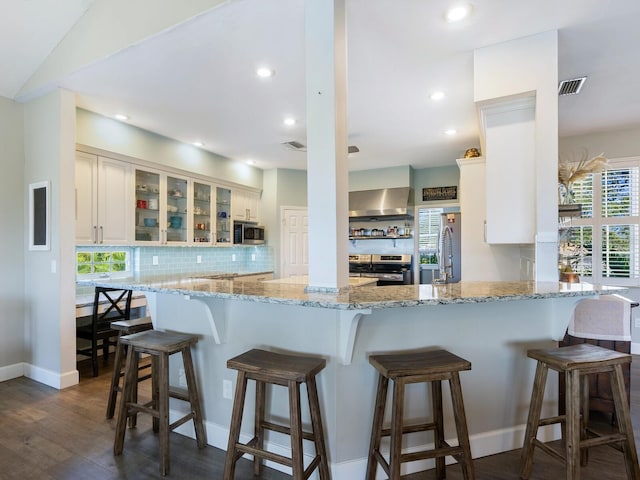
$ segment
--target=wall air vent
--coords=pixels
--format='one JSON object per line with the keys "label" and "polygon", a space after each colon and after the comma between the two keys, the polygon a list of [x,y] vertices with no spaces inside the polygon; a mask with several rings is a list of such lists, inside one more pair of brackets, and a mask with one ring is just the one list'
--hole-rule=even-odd
{"label": "wall air vent", "polygon": [[587,77],[574,78],[576,79],[565,80],[561,81],[559,85],[558,92],[559,96],[578,94],[585,82]]}
{"label": "wall air vent", "polygon": [[286,142],[283,142],[282,145],[289,149],[297,151],[306,152],[307,149],[305,145],[299,142],[295,141],[290,141]]}

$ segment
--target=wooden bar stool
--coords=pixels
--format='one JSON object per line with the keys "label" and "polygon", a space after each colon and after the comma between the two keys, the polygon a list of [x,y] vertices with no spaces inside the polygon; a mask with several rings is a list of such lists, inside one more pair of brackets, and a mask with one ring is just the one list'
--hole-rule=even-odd
{"label": "wooden bar stool", "polygon": [[[207,440],[203,422],[201,405],[191,353],[191,346],[198,342],[198,337],[194,335],[153,330],[149,330],[121,337],[120,342],[127,347],[125,374],[117,420],[114,448],[114,455],[120,455],[123,450],[127,418],[139,412],[153,415],[153,431],[159,432],[160,454],[160,473],[166,476],[169,472],[169,432],[190,420],[193,420],[198,448],[205,448]],[[152,401],[145,404],[135,403],[133,392],[137,389],[138,357],[142,352],[152,356]],[[187,388],[187,393],[169,388],[169,355],[182,352]],[[169,396],[190,403],[190,412],[183,417],[169,424]]]}
{"label": "wooden bar stool", "polygon": [[[460,370],[471,370],[471,363],[445,350],[435,350],[409,353],[371,355],[368,360],[379,372],[378,384],[366,476],[366,480],[375,480],[377,467],[380,463],[390,480],[399,480],[401,476],[401,463],[436,458],[436,474],[438,479],[445,479],[445,456],[452,456],[461,464],[464,480],[471,480],[475,479],[459,374]],[[413,425],[404,425],[403,411],[405,386],[409,384],[431,382],[432,421]],[[459,446],[450,446],[444,439],[444,432],[442,403],[442,380],[448,380],[450,388]],[[402,454],[402,434],[426,431],[434,431],[434,449]],[[394,380],[391,427],[383,429],[383,424],[389,379]],[[384,458],[380,450],[382,436],[391,436],[389,462]]]}
{"label": "wooden bar stool", "polygon": [[[535,447],[566,463],[566,480],[579,479],[581,459],[585,465],[587,448],[603,445],[611,445],[623,451],[628,479],[640,480],[640,471],[624,384],[622,366],[631,362],[631,355],[617,352],[589,344],[581,344],[561,348],[528,350],[527,356],[538,361],[536,371],[523,448],[521,455],[521,479],[528,479],[531,472]],[[600,435],[587,429],[588,418],[589,388],[588,375],[606,373],[610,376],[619,433]],[[565,375],[566,391],[565,415],[546,418],[540,418],[547,375],[549,367]],[[565,448],[564,454],[553,449],[536,438],[539,426],[551,425],[556,423],[562,423]],[[581,420],[581,407],[584,412]]]}
{"label": "wooden bar stool", "polygon": [[[260,475],[263,458],[292,468],[294,480],[305,480],[318,467],[320,480],[330,480],[330,475],[324,440],[324,436],[315,377],[326,366],[326,360],[319,358],[281,354],[257,349],[253,349],[227,361],[227,367],[238,371],[236,389],[223,477],[224,480],[234,480],[236,461],[246,453],[254,456],[254,475]],[[274,384],[287,387],[289,392],[290,426],[282,426],[265,420],[265,396],[266,384]],[[243,411],[248,380],[254,380],[256,384],[256,400],[254,426],[254,437],[246,444],[239,443]],[[265,429],[290,435],[292,452],[291,458],[264,450],[264,433]],[[312,426],[312,432],[303,431],[302,426],[300,398],[300,383],[306,383]],[[305,470],[303,462],[303,439],[315,442],[316,456]]]}
{"label": "wooden bar stool", "polygon": [[[153,329],[152,322],[150,316],[136,319],[112,322],[111,327],[119,332],[116,347],[114,365],[109,393],[106,416],[107,420],[113,418],[115,411],[115,407],[118,393],[122,391],[120,384],[120,378],[124,376],[124,362],[126,354],[125,347],[119,340],[122,336]],[[138,375],[137,381],[140,382],[152,378],[150,373],[143,376]],[[139,370],[150,368],[150,361],[139,365]],[[129,419],[131,427],[134,427],[136,422],[136,416],[134,415]],[[137,403],[137,387],[134,391],[134,396],[133,401]]]}

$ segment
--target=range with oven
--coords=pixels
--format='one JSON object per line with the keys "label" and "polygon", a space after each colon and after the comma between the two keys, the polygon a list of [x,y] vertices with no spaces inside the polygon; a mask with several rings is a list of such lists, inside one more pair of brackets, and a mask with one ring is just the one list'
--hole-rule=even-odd
{"label": "range with oven", "polygon": [[408,254],[349,254],[349,276],[376,278],[379,286],[390,285],[406,285],[413,284],[412,255]]}

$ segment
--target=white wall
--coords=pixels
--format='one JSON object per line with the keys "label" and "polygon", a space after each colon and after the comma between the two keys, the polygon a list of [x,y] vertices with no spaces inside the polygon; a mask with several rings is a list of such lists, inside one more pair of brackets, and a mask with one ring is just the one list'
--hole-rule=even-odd
{"label": "white wall", "polygon": [[262,189],[262,170],[212,153],[194,146],[183,143],[82,109],[77,109],[77,143],[166,166],[177,168],[203,175],[255,188]]}
{"label": "white wall", "polygon": [[[24,375],[60,389],[78,382],[75,358],[75,278],[74,243],[75,222],[74,207],[75,115],[75,96],[68,92],[56,91],[25,105],[24,116],[24,184],[46,180],[50,182],[50,206],[51,224],[50,251],[27,251],[25,246],[25,262],[24,267],[27,308],[25,315],[27,348],[25,358],[27,365]],[[24,222],[24,232],[27,232],[27,222]]]}
{"label": "white wall", "polygon": [[25,302],[24,269],[24,252],[26,237],[22,227],[25,223],[25,207],[26,191],[23,170],[23,106],[0,96],[0,164],[2,168],[0,179],[0,234],[1,241],[0,256],[0,305],[2,305],[2,335],[0,335],[0,381],[22,375],[22,363],[24,359],[24,318]]}

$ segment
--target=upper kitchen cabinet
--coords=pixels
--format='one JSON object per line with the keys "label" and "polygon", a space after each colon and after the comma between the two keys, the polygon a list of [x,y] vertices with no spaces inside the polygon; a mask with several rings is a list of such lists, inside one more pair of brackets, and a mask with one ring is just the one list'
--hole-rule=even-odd
{"label": "upper kitchen cabinet", "polygon": [[236,188],[232,190],[231,206],[232,204],[232,216],[233,220],[237,220],[259,222],[259,216],[260,192],[238,189]]}
{"label": "upper kitchen cabinet", "polygon": [[214,204],[215,196],[214,187],[210,184],[194,180],[193,183],[193,199],[192,212],[193,242],[202,245],[211,245],[214,238],[212,234],[212,225],[216,225],[212,215],[215,210]]}
{"label": "upper kitchen cabinet", "polygon": [[131,168],[129,164],[101,156],[76,151],[76,167],[75,178],[76,200],[76,243],[83,245],[99,244],[112,245],[129,244],[131,239],[130,228],[131,220],[131,189],[130,174]]}
{"label": "upper kitchen cabinet", "polygon": [[189,178],[172,175],[159,171],[135,167],[135,242],[139,244],[152,244],[156,245],[171,244],[184,244],[188,242],[190,220],[188,216]]}
{"label": "upper kitchen cabinet", "polygon": [[216,187],[216,227],[215,244],[231,244],[232,240],[231,223],[231,200],[232,198],[230,189],[222,187]]}
{"label": "upper kitchen cabinet", "polygon": [[486,242],[490,244],[531,244],[535,243],[536,223],[536,203],[535,140],[536,136],[535,113],[535,97],[524,97],[483,106],[480,110],[485,140],[484,152],[486,161]]}

